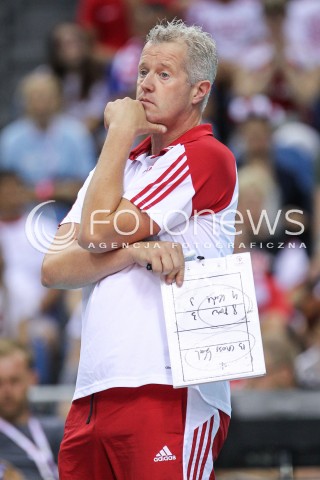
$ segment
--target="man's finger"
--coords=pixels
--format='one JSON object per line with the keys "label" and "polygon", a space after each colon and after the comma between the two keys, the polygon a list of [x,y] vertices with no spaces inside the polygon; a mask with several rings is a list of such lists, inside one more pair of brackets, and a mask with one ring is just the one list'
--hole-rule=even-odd
{"label": "man's finger", "polygon": [[163,270],[163,266],[160,258],[158,257],[154,257],[152,260],[152,272],[155,273],[161,274]]}
{"label": "man's finger", "polygon": [[174,267],[174,264],[170,255],[168,254],[164,254],[161,256],[162,268],[162,273],[165,275],[169,274],[173,271]]}
{"label": "man's finger", "polygon": [[171,272],[166,275],[165,280],[167,284],[171,284],[175,281],[177,273],[179,272],[179,270],[178,268],[174,268]]}
{"label": "man's finger", "polygon": [[165,282],[169,285],[170,285],[175,282],[176,282],[177,286],[180,287],[182,286],[184,279],[184,275],[185,269],[184,267],[180,267],[177,271],[177,269],[174,270],[169,274],[165,277]]}
{"label": "man's finger", "polygon": [[176,283],[178,287],[181,287],[183,283],[184,280],[185,268],[184,266],[180,268],[176,276]]}

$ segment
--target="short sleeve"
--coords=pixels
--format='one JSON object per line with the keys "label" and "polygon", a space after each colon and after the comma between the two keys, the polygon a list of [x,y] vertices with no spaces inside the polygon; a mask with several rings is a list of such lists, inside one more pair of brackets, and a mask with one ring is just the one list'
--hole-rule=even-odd
{"label": "short sleeve", "polygon": [[147,170],[144,175],[127,189],[124,196],[140,209],[145,212],[160,226],[160,234],[186,223],[191,216],[208,212],[217,213],[228,207],[233,202],[236,191],[236,166],[234,157],[228,148],[208,135],[197,141],[175,145],[164,155],[158,158],[154,165]]}
{"label": "short sleeve", "polygon": [[76,223],[80,224],[83,204],[86,193],[92,177],[95,169],[93,169],[88,176],[83,185],[79,191],[76,200],[68,213],[61,222],[60,225],[68,223]]}
{"label": "short sleeve", "polygon": [[161,233],[184,223],[191,216],[192,210],[192,198],[195,192],[192,181],[187,157],[184,145],[178,144],[171,148],[164,154],[156,159],[155,163],[147,169],[138,179],[136,178],[127,187],[123,197],[127,199],[142,211],[147,213],[153,221],[159,225]]}

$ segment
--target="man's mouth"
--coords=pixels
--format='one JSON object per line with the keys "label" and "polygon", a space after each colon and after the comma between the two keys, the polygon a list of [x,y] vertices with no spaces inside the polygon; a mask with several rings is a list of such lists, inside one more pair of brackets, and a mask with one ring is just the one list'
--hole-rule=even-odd
{"label": "man's mouth", "polygon": [[144,97],[143,97],[138,100],[142,103],[146,103],[153,104],[153,102],[148,99]]}

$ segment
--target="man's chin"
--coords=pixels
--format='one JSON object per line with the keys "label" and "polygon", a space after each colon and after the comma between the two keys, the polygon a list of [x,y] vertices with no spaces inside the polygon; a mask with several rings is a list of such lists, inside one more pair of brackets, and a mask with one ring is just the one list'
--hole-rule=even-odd
{"label": "man's chin", "polygon": [[156,115],[152,115],[151,113],[146,112],[146,117],[148,121],[149,122],[154,124],[158,124],[165,125],[164,120],[164,119]]}
{"label": "man's chin", "polygon": [[6,408],[4,408],[0,409],[0,417],[9,422],[10,422],[14,423],[18,417],[19,418],[21,416],[25,409],[26,408],[17,405],[16,407]]}
{"label": "man's chin", "polygon": [[14,423],[18,415],[15,411],[5,411],[0,413],[0,417],[4,419],[5,420],[10,423]]}

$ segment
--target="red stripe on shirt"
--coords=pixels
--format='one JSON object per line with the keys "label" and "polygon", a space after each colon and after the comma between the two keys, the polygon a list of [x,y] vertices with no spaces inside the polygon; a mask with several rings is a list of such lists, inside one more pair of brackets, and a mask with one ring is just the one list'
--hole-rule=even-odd
{"label": "red stripe on shirt", "polygon": [[161,174],[159,178],[153,182],[149,184],[141,191],[134,197],[130,200],[133,204],[134,203],[142,196],[159,183],[172,171],[185,155],[185,153],[184,153],[178,157],[178,159],[173,162],[163,174]]}
{"label": "red stripe on shirt", "polygon": [[[165,190],[165,187],[171,183],[175,178],[179,176],[180,173],[188,167],[187,162],[184,162],[170,177],[163,182],[153,191],[143,200],[138,204],[136,204],[140,209],[148,203],[153,198],[159,193],[163,190]],[[187,174],[189,172],[189,168],[188,170]]]}
{"label": "red stripe on shirt", "polygon": [[[145,206],[147,211],[149,209],[158,203],[171,193],[171,192],[190,175],[189,171],[188,171],[183,175],[175,182],[161,195],[151,203]],[[139,208],[140,208],[139,205],[135,205]]]}

